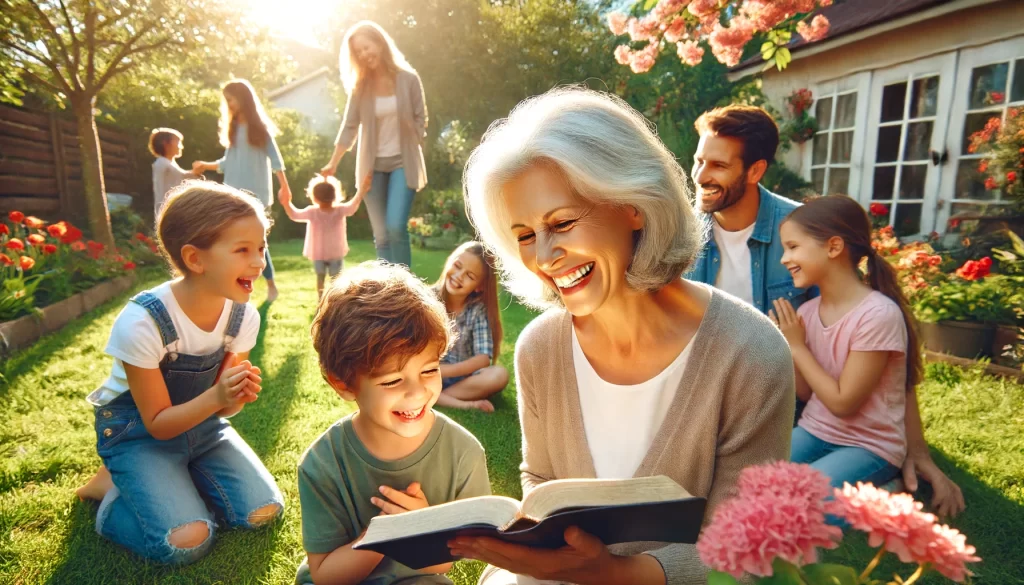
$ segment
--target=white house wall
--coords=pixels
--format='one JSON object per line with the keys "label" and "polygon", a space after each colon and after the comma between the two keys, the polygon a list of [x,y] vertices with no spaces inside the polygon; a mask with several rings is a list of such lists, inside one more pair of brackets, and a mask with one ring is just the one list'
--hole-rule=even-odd
{"label": "white house wall", "polygon": [[332,137],[337,134],[340,123],[340,117],[337,111],[342,111],[344,103],[335,103],[328,84],[327,76],[320,76],[302,84],[270,100],[275,107],[295,110],[304,116],[306,127],[319,134]]}

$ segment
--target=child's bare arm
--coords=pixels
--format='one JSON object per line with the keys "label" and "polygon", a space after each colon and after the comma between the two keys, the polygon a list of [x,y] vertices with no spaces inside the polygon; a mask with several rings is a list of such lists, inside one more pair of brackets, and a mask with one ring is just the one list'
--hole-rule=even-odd
{"label": "child's bare arm", "polygon": [[343,204],[346,207],[347,215],[351,215],[355,213],[364,198],[372,186],[373,174],[372,171],[364,178],[359,187],[355,196],[349,201]]}
{"label": "child's bare arm", "polygon": [[293,204],[290,190],[286,191],[283,188],[278,194],[278,199],[287,216],[294,221],[299,221],[300,218],[296,217],[302,212]]}
{"label": "child's bare arm", "polygon": [[313,581],[318,585],[355,585],[361,582],[373,571],[383,558],[382,554],[371,551],[361,550],[353,550],[352,546],[360,540],[356,540],[327,554],[308,554],[308,563]]}
{"label": "child's bare arm", "polygon": [[479,370],[491,365],[491,356],[484,354],[478,354],[467,360],[453,364],[441,364],[440,368],[442,377],[446,378],[468,376]]}

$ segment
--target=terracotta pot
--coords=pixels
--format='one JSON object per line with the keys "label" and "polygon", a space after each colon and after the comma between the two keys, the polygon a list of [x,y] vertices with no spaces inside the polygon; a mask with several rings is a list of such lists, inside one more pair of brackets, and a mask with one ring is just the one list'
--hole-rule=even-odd
{"label": "terracotta pot", "polygon": [[967,321],[942,321],[935,323],[920,323],[921,341],[927,349],[932,351],[965,358],[992,357],[993,342],[995,335],[996,326],[992,324]]}

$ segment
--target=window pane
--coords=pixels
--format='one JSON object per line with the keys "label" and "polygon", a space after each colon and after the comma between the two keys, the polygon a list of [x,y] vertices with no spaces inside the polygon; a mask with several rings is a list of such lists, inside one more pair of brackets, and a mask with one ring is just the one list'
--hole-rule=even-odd
{"label": "window pane", "polygon": [[903,119],[905,101],[907,85],[904,81],[896,84],[885,86],[883,90],[882,101],[882,108],[880,121],[885,122],[890,121],[894,121]]}
{"label": "window pane", "polygon": [[849,178],[850,172],[849,168],[831,168],[829,175],[829,186],[827,192],[829,194],[838,194],[847,195],[848,193]]}
{"label": "window pane", "polygon": [[984,184],[986,176],[978,171],[978,166],[982,159],[961,159],[958,165],[955,191],[954,196],[955,199],[968,199],[988,201],[997,199],[997,191],[989,191],[985,189]]}
{"label": "window pane", "polygon": [[874,176],[872,198],[878,200],[888,200],[893,198],[895,184],[896,166],[889,166],[887,167],[877,167],[874,172]]}
{"label": "window pane", "polygon": [[968,114],[965,119],[964,130],[962,138],[962,154],[969,153],[970,138],[972,134],[984,128],[989,119],[995,117],[1000,117],[1002,113],[998,110],[993,111],[983,112]]}
{"label": "window pane", "polygon": [[815,111],[815,117],[820,130],[826,130],[830,128],[833,98],[831,97],[817,100]]}
{"label": "window pane", "polygon": [[970,110],[992,105],[1004,103],[1009,63],[1000,63],[976,68],[973,69],[969,88],[970,94]]}
{"label": "window pane", "polygon": [[906,204],[908,203],[897,204],[894,225],[894,229],[897,236],[906,236],[915,235],[921,232],[920,219],[921,218],[922,204],[918,203]]}
{"label": "window pane", "polygon": [[[846,128],[853,127],[855,123],[856,103],[857,93],[852,93],[839,96],[837,100],[836,121],[835,128]],[[1020,76],[1024,79],[1024,72]]]}
{"label": "window pane", "polygon": [[1024,101],[1024,59],[1018,59],[1014,66],[1014,77],[1011,89],[1011,102]]}
{"label": "window pane", "polygon": [[918,79],[913,82],[912,99],[910,106],[910,117],[915,118],[933,116],[936,114],[939,83],[939,76],[932,76],[926,78]]}
{"label": "window pane", "polygon": [[824,185],[826,169],[822,168],[823,169],[813,169],[811,173],[811,182],[816,194],[824,194]]}
{"label": "window pane", "polygon": [[851,159],[851,155],[853,136],[853,131],[847,131],[845,132],[835,132],[832,138],[832,142],[831,163],[849,163]]}
{"label": "window pane", "polygon": [[901,172],[900,185],[898,199],[903,200],[923,199],[924,195],[924,190],[927,174],[928,164],[922,165],[904,165]]}
{"label": "window pane", "polygon": [[812,161],[812,165],[825,164],[827,161],[827,153],[829,134],[827,133],[821,133],[816,135],[814,139]]}
{"label": "window pane", "polygon": [[897,160],[899,151],[901,131],[902,127],[898,125],[894,126],[883,127],[879,129],[878,145],[876,155],[876,162],[892,162]]}
{"label": "window pane", "polygon": [[928,160],[932,134],[933,122],[917,122],[908,124],[907,131],[907,136],[904,154],[904,161],[921,160]]}

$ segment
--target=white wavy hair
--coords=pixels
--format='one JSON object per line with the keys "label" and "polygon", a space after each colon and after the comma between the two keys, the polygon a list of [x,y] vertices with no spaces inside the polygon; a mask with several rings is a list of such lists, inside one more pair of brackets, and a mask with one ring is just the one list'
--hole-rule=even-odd
{"label": "white wavy hair", "polygon": [[707,226],[695,217],[692,194],[686,174],[657,136],[653,125],[618,96],[579,87],[561,87],[520,102],[507,118],[493,122],[468,160],[464,175],[464,195],[469,218],[497,258],[504,286],[526,304],[539,310],[562,305],[556,292],[522,264],[518,243],[510,228],[510,217],[502,196],[503,187],[537,162],[555,165],[575,195],[593,204],[631,206],[639,210],[644,219],[626,277],[629,285],[636,290],[653,291],[680,277],[691,266],[707,238]]}

